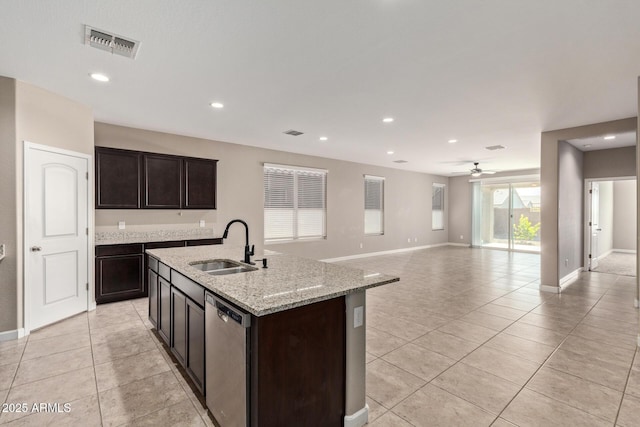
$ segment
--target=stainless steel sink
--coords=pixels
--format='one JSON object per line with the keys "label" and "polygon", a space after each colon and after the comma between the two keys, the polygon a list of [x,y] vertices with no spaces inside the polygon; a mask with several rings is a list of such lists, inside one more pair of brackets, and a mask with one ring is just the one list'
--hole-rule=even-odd
{"label": "stainless steel sink", "polygon": [[191,266],[204,272],[211,275],[224,275],[254,271],[258,269],[241,263],[224,259],[218,259],[205,262],[191,264]]}

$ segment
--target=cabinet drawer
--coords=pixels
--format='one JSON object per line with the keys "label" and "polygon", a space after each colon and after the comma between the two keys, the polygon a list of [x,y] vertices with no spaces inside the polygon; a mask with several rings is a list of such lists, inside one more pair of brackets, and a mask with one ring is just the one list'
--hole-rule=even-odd
{"label": "cabinet drawer", "polygon": [[176,287],[195,302],[204,308],[204,302],[205,298],[204,294],[204,288],[200,285],[187,278],[173,269],[171,272],[171,284]]}
{"label": "cabinet drawer", "polygon": [[147,256],[148,258],[148,268],[155,272],[156,273],[158,273],[159,263],[159,261],[151,256]]}
{"label": "cabinet drawer", "polygon": [[171,281],[170,272],[170,267],[169,267],[161,262],[158,262],[158,272],[160,276],[161,276],[167,280]]}
{"label": "cabinet drawer", "polygon": [[185,246],[185,242],[184,240],[181,240],[177,241],[169,241],[155,242],[145,243],[145,249],[153,249],[166,248],[179,247],[183,247]]}
{"label": "cabinet drawer", "polygon": [[211,245],[215,245],[222,244],[222,238],[212,238],[208,239],[186,240],[186,246],[190,246]]}
{"label": "cabinet drawer", "polygon": [[96,256],[100,257],[101,256],[126,255],[133,254],[143,254],[143,244],[119,244],[117,245],[104,245],[96,246],[95,251]]}

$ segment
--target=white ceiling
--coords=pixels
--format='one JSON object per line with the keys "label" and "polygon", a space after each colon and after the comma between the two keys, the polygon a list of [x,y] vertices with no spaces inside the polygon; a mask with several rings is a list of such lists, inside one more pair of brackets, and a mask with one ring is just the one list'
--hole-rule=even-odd
{"label": "white ceiling", "polygon": [[[636,132],[625,132],[623,133],[616,133],[604,135],[600,135],[587,138],[567,140],[567,142],[571,144],[582,151],[591,151],[632,146],[636,146]],[[609,139],[605,139],[605,137],[609,137]],[[616,137],[612,139],[611,137]]]}
{"label": "white ceiling", "polygon": [[[508,0],[348,0],[297,1],[293,0],[137,0],[67,1],[0,0],[0,74],[40,86],[91,106],[98,121],[444,175],[468,171],[476,160],[486,169],[509,170],[539,167],[540,132],[637,115],[637,77],[640,72],[640,0],[561,0],[518,1]],[[142,41],[135,61],[83,45],[84,24]],[[91,80],[87,74],[97,71],[107,74],[112,81],[103,85]],[[490,152],[483,147],[499,143],[508,149]],[[208,105],[213,101],[224,102],[226,108],[216,111]],[[296,138],[281,133],[291,128],[304,133]],[[383,124],[382,117],[395,117],[394,123]],[[400,159],[409,160],[404,165],[391,162]]]}

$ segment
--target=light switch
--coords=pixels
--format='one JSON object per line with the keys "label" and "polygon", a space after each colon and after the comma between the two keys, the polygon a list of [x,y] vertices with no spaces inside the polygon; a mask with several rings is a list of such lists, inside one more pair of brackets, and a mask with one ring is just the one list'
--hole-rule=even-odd
{"label": "light switch", "polygon": [[125,228],[125,221],[119,221],[118,224],[118,229],[120,230],[124,230]]}
{"label": "light switch", "polygon": [[363,316],[364,318],[363,306],[359,306],[354,308],[354,328],[361,327],[363,324]]}
{"label": "light switch", "polygon": [[205,220],[200,220],[199,222],[199,226],[202,228],[205,227]]}

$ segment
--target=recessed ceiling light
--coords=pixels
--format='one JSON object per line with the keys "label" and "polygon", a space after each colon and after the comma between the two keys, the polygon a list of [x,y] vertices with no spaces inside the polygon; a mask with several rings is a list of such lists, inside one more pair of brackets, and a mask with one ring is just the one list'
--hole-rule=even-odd
{"label": "recessed ceiling light", "polygon": [[604,139],[607,140],[612,140],[616,138],[616,136],[612,135],[608,135],[610,136],[605,136]]}
{"label": "recessed ceiling light", "polygon": [[384,118],[383,117],[383,122],[386,123],[390,123],[394,121],[394,118],[388,117]]}
{"label": "recessed ceiling light", "polygon": [[110,80],[108,76],[105,75],[100,73],[92,73],[91,72],[90,77],[97,81],[102,82],[107,82]]}
{"label": "recessed ceiling light", "polygon": [[219,102],[213,102],[210,104],[212,108],[220,109],[224,107],[224,104],[223,104]]}
{"label": "recessed ceiling light", "polygon": [[322,136],[318,139],[321,141],[327,141],[328,139],[328,137],[324,136]]}
{"label": "recessed ceiling light", "polygon": [[388,153],[386,154],[390,155],[394,154],[394,151],[390,150],[386,152]]}
{"label": "recessed ceiling light", "polygon": [[457,139],[452,139],[448,140],[448,143],[452,144],[457,142]]}

